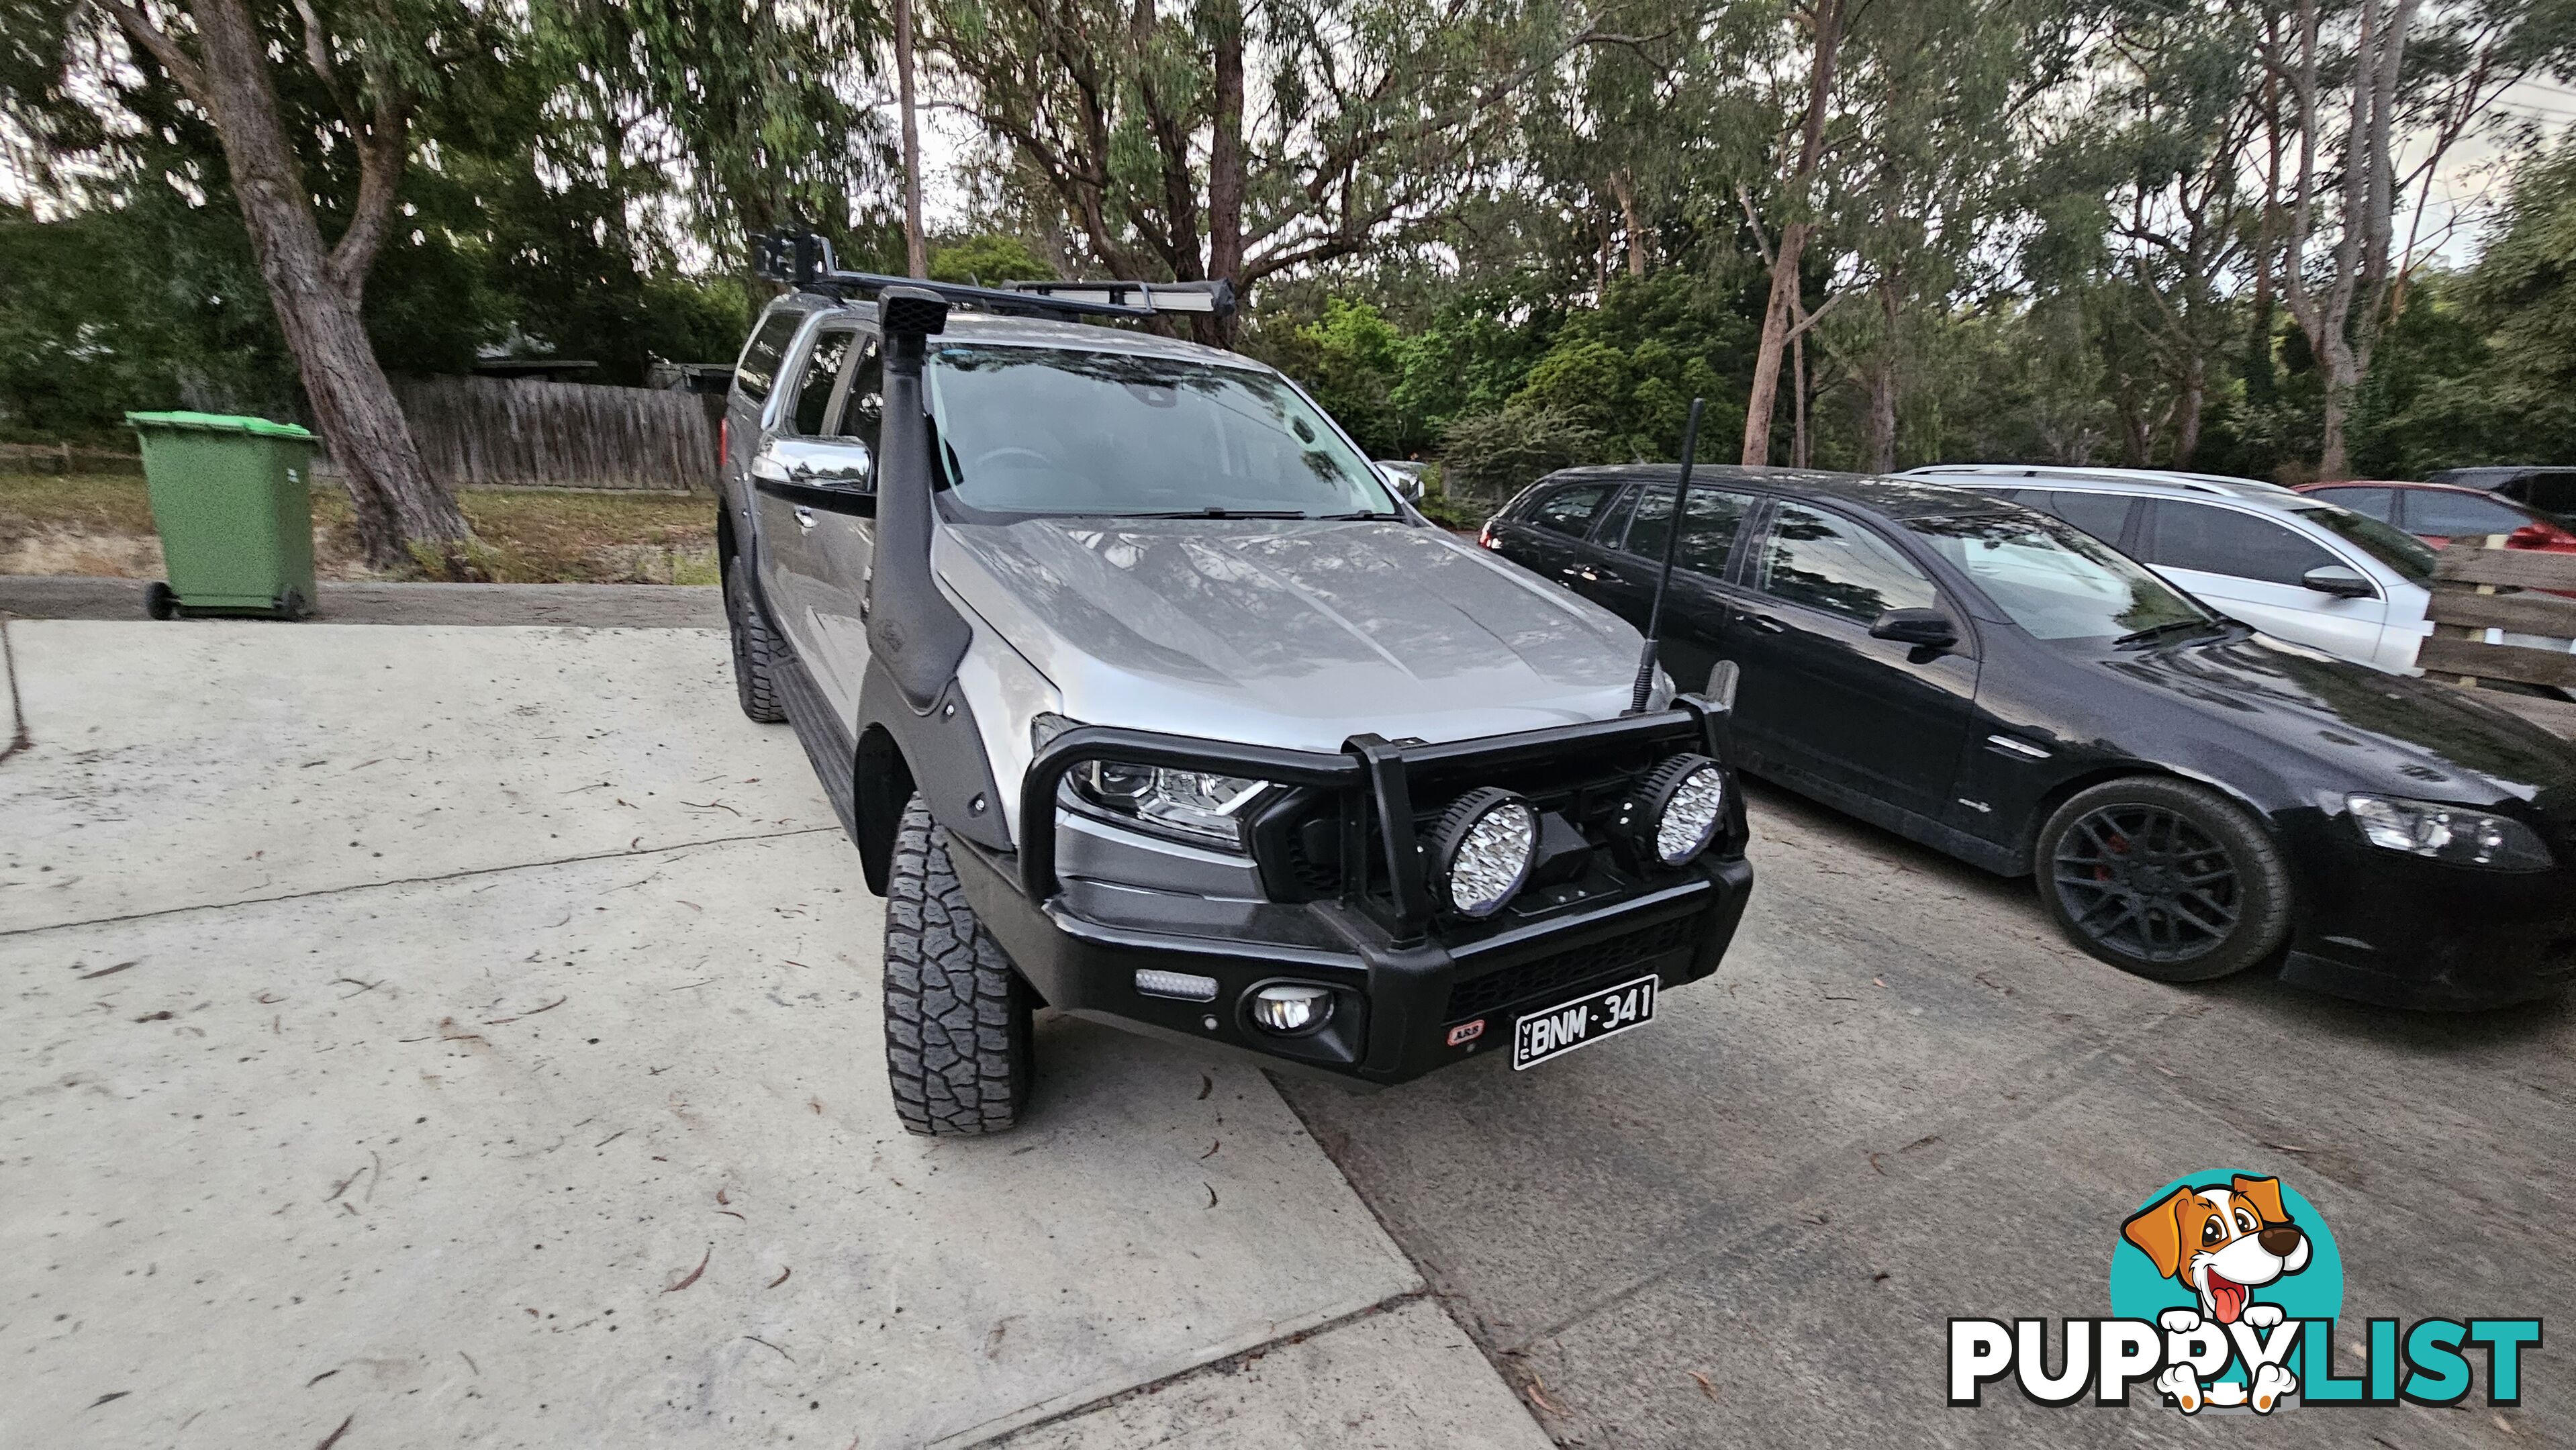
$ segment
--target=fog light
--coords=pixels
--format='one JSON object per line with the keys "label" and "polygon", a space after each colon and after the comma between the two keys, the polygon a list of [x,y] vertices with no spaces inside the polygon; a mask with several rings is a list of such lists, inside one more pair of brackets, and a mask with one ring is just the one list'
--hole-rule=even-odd
{"label": "fog light", "polygon": [[1275,1033],[1294,1034],[1320,1027],[1330,1016],[1332,1009],[1332,993],[1324,987],[1292,984],[1265,986],[1254,993],[1250,1013],[1256,1025]]}
{"label": "fog light", "polygon": [[1141,994],[1188,1001],[1203,1002],[1214,1000],[1218,992],[1218,982],[1212,977],[1159,970],[1139,969],[1134,974],[1135,989]]}

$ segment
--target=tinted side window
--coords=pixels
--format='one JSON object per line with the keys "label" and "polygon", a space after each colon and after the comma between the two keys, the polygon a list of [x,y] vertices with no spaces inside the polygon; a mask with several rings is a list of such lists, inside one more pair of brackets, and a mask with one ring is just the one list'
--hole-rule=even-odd
{"label": "tinted side window", "polygon": [[[2406,496],[2406,526],[2411,533],[2441,537],[2510,533],[2525,526],[2528,520],[2522,513],[2485,495],[2429,490],[2409,490]],[[2336,502],[2344,502],[2341,490],[2328,491]]]}
{"label": "tinted side window", "polygon": [[870,452],[869,488],[874,486],[874,460],[879,447],[883,415],[883,356],[877,338],[871,336],[860,339],[861,352],[846,393],[837,427],[838,434],[864,443]]}
{"label": "tinted side window", "polygon": [[1796,505],[1780,504],[1754,553],[1754,587],[1784,601],[1808,606],[1867,623],[1888,609],[1935,606],[1938,594],[1928,577],[1892,545],[1855,523]]}
{"label": "tinted side window", "polygon": [[772,315],[754,334],[747,344],[737,366],[736,381],[743,394],[755,401],[764,401],[769,397],[782,359],[803,318],[795,312],[781,312]]}
{"label": "tinted side window", "polygon": [[2054,491],[2032,493],[2025,502],[2042,509],[2101,541],[2118,546],[2133,504],[2130,498],[2121,495]]}
{"label": "tinted side window", "polygon": [[1580,538],[1589,531],[1593,518],[1615,486],[1610,484],[1583,484],[1563,488],[1539,500],[1529,516],[1529,522],[1538,527]]}
{"label": "tinted side window", "polygon": [[808,437],[821,436],[825,430],[831,397],[858,337],[851,331],[825,332],[817,339],[798,382],[793,427],[797,434]]}
{"label": "tinted side window", "polygon": [[2298,585],[2309,570],[2342,563],[2330,551],[2284,526],[2254,515],[2196,503],[2156,500],[2147,553],[2148,563],[2276,584]]}
{"label": "tinted side window", "polygon": [[[1695,486],[1691,490],[1685,526],[1676,559],[1677,567],[1715,576],[1722,575],[1732,546],[1752,502],[1750,496]],[[1660,562],[1667,543],[1674,490],[1670,485],[1642,489],[1624,542],[1627,551]]]}
{"label": "tinted side window", "polygon": [[2508,497],[2545,512],[2556,514],[2576,514],[2576,473],[2554,471],[2530,474],[2501,490]]}
{"label": "tinted side window", "polygon": [[2394,522],[2397,506],[2395,489],[2357,486],[2311,490],[2308,496],[2329,502],[2383,522]]}

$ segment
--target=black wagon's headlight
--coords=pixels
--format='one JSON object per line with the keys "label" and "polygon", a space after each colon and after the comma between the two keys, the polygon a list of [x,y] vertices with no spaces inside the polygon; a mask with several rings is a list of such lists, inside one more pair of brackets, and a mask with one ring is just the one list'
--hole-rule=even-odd
{"label": "black wagon's headlight", "polygon": [[2457,864],[2521,871],[2547,869],[2554,861],[2546,845],[2528,826],[2511,818],[2432,802],[2364,794],[2347,795],[2346,806],[2365,839],[2375,846]]}
{"label": "black wagon's headlight", "polygon": [[[1124,818],[1189,839],[1229,849],[1242,849],[1242,816],[1273,785],[1270,781],[1116,761],[1088,761],[1075,766],[1066,776],[1066,784],[1078,799],[1113,817]],[[1032,745],[1039,750],[1077,722],[1049,712],[1032,720]]]}
{"label": "black wagon's headlight", "polygon": [[1434,887],[1446,908],[1473,919],[1491,916],[1517,895],[1527,882],[1536,854],[1539,816],[1527,801],[1509,791],[1488,787],[1470,792],[1453,803],[1438,820],[1430,837]]}
{"label": "black wagon's headlight", "polygon": [[1669,868],[1683,865],[1710,845],[1723,824],[1727,803],[1723,768],[1706,756],[1682,753],[1659,764],[1622,803],[1618,823],[1642,854]]}

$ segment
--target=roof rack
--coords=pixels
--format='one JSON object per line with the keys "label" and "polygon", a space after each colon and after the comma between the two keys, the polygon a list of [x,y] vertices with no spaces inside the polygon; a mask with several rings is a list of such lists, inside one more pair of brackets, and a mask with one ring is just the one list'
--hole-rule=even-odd
{"label": "roof rack", "polygon": [[1224,315],[1233,312],[1236,300],[1230,282],[1152,283],[1134,281],[1010,282],[998,287],[976,286],[838,269],[830,240],[811,232],[780,231],[753,240],[753,271],[763,279],[846,298],[873,297],[888,288],[906,287],[923,289],[951,303],[1000,314],[1072,317],[1143,318],[1169,313]]}

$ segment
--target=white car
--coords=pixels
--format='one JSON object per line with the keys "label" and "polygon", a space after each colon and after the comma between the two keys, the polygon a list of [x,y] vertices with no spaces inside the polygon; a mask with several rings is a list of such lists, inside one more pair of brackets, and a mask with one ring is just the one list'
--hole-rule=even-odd
{"label": "white car", "polygon": [[2427,612],[2434,557],[2429,546],[2392,526],[2278,485],[2220,476],[2158,471],[2017,465],[1936,465],[1905,475],[1992,493],[2057,516],[2137,559],[2186,592],[2275,637],[2395,673],[2413,669],[2420,641],[2432,632]]}

